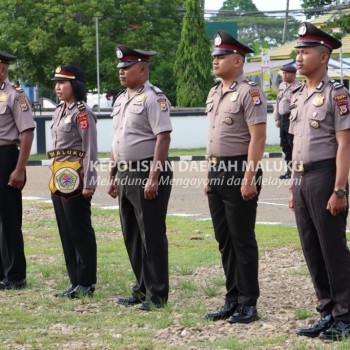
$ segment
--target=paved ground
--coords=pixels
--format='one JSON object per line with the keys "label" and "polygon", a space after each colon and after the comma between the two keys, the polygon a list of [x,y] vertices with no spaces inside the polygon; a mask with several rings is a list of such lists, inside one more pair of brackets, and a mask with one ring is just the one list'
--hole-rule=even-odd
{"label": "paved ground", "polygon": [[[169,214],[184,215],[193,215],[201,219],[209,218],[210,217],[206,198],[203,191],[203,182],[206,176],[205,165],[205,161],[183,161],[179,162],[174,162],[174,183],[168,211]],[[264,181],[263,188],[260,195],[257,220],[258,222],[271,223],[290,225],[295,225],[294,214],[288,208],[287,203],[289,180],[279,180],[278,176],[284,172],[282,158],[263,159],[264,170]],[[48,187],[48,182],[51,175],[51,172],[48,166],[28,166],[28,180],[25,188],[23,192],[24,198],[29,199],[35,198],[39,200],[50,200],[50,195]],[[93,205],[100,207],[112,207],[117,206],[117,201],[108,196],[106,192],[107,188],[106,182],[107,178],[106,164],[101,164],[99,171],[99,179],[101,184],[96,191],[93,200]]]}

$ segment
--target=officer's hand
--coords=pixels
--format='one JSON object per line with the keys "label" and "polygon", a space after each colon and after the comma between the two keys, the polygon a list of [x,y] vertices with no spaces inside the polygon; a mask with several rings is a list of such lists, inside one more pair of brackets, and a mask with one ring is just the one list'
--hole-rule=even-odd
{"label": "officer's hand", "polygon": [[93,189],[88,188],[84,188],[82,192],[83,196],[86,198],[91,198],[93,195],[95,190]]}
{"label": "officer's hand", "polygon": [[289,195],[288,202],[289,208],[293,211],[295,211],[294,207],[293,194],[292,189],[289,189]]}
{"label": "officer's hand", "polygon": [[347,200],[346,196],[345,196],[341,198],[336,196],[337,195],[333,193],[329,200],[327,204],[327,210],[329,210],[331,214],[331,215],[335,216],[347,210]]}
{"label": "officer's hand", "polygon": [[280,120],[276,120],[275,123],[276,127],[278,127],[279,128],[281,124]]}
{"label": "officer's hand", "polygon": [[204,185],[204,193],[207,197],[208,193],[208,189],[209,185],[208,186],[208,181],[206,181]]}
{"label": "officer's hand", "polygon": [[144,198],[149,200],[154,199],[157,195],[158,197],[158,178],[154,177],[148,179],[144,189]]}
{"label": "officer's hand", "polygon": [[108,189],[107,193],[113,198],[117,198],[118,194],[118,186],[115,184],[111,184]]}
{"label": "officer's hand", "polygon": [[254,198],[258,195],[258,192],[255,183],[254,184],[253,180],[245,181],[245,179],[243,179],[243,182],[241,188],[241,192],[242,198],[246,201],[252,200]]}
{"label": "officer's hand", "polygon": [[24,187],[25,181],[25,170],[21,170],[15,169],[10,175],[8,183],[8,185],[14,188],[21,189]]}

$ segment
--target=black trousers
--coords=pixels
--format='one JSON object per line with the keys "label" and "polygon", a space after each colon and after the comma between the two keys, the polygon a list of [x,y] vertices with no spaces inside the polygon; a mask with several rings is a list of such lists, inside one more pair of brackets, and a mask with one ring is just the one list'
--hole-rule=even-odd
{"label": "black trousers", "polygon": [[5,278],[10,281],[19,281],[26,278],[26,261],[24,251],[24,244],[22,230],[22,194],[21,190],[8,186],[9,176],[15,168],[17,163],[19,152],[18,147],[13,144],[8,146],[0,146],[0,234],[0,279]]}
{"label": "black trousers", "polygon": [[[241,188],[241,181],[244,175],[244,171],[232,171],[218,170],[212,169],[208,174],[209,183],[208,192],[208,198],[210,211],[215,233],[215,237],[219,245],[223,267],[226,278],[226,302],[237,302],[246,305],[256,305],[259,294],[258,271],[258,248],[255,236],[255,226],[257,205],[258,197],[248,201],[243,200],[240,190]],[[257,188],[260,193],[262,172],[259,170],[256,177],[258,179]]]}
{"label": "black trousers", "polygon": [[293,140],[293,134],[290,134],[289,132],[290,118],[289,120],[290,114],[290,113],[281,116],[280,134],[280,138],[282,150],[284,152],[285,156],[285,160],[288,166],[290,163],[292,158]]}
{"label": "black trousers", "polygon": [[70,198],[67,200],[61,197],[51,194],[55,212],[67,270],[71,284],[87,286],[96,283],[97,257],[97,249],[95,233],[91,223],[91,199],[87,199],[81,194],[75,197]]}
{"label": "black trousers", "polygon": [[302,247],[319,303],[317,310],[323,316],[332,313],[336,320],[350,322],[350,253],[347,246],[346,233],[346,223],[348,210],[336,216],[332,216],[326,208],[334,188],[336,168],[331,167],[303,173],[295,173],[293,192],[295,215]]}
{"label": "black trousers", "polygon": [[166,218],[168,202],[170,197],[171,188],[172,170],[162,172],[159,178],[159,183],[158,196],[151,200],[144,199],[144,186],[149,175],[148,171],[118,171],[120,217],[125,244],[134,274],[136,278],[136,283],[133,288],[133,296],[142,300],[145,299],[150,300],[156,303],[164,303],[168,301],[169,285],[168,258],[168,243],[166,233]]}

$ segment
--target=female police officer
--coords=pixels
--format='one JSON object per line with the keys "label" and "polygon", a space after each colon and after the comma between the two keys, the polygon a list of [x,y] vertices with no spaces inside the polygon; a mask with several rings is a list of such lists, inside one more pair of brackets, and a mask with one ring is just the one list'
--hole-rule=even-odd
{"label": "female police officer", "polygon": [[52,193],[52,197],[67,269],[71,285],[64,291],[54,295],[63,297],[78,298],[83,295],[92,296],[95,290],[97,261],[97,250],[94,230],[91,224],[91,199],[96,186],[96,172],[93,165],[97,158],[97,141],[96,118],[92,111],[83,101],[86,94],[85,75],[83,71],[75,66],[58,66],[54,78],[56,95],[62,102],[54,112],[51,126],[53,150],[48,152],[48,156],[54,160],[51,166],[52,175],[49,186]]}

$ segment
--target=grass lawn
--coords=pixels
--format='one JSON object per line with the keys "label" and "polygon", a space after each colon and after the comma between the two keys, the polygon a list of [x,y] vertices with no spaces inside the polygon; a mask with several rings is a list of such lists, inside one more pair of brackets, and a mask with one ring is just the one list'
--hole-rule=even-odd
{"label": "grass lawn", "polygon": [[[203,317],[211,298],[224,296],[224,280],[220,263],[220,258],[210,221],[202,221],[191,218],[168,217],[167,224],[169,244],[169,258],[171,291],[168,305],[163,309],[146,313],[133,308],[120,307],[112,300],[117,296],[130,294],[130,287],[134,280],[122,237],[119,219],[116,211],[93,208],[93,223],[96,233],[98,248],[98,281],[94,297],[78,300],[60,299],[53,296],[54,292],[62,290],[68,285],[67,276],[52,206],[48,204],[33,202],[24,202],[24,232],[28,271],[28,288],[20,291],[1,291],[0,296],[0,349],[137,349],[141,350],[164,349],[273,349],[276,344],[282,344],[278,349],[285,349],[287,344],[293,344],[287,349],[311,349],[309,340],[295,338],[291,343],[286,336],[267,335],[264,337],[238,340],[233,333],[225,333],[218,339],[201,338],[200,330],[211,330],[215,335],[218,324],[208,322]],[[300,249],[296,228],[290,227],[258,225],[256,230],[261,255],[276,248]],[[161,336],[168,328],[199,334],[184,344],[176,345],[167,341],[167,337]],[[310,311],[301,309],[296,316],[300,319],[310,316]],[[346,343],[335,345],[334,349],[341,349]],[[303,270],[300,274],[308,273]]]}

